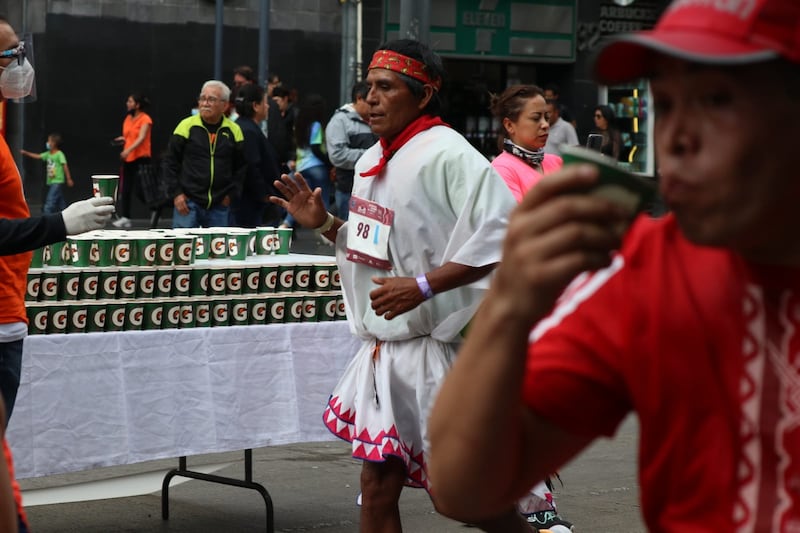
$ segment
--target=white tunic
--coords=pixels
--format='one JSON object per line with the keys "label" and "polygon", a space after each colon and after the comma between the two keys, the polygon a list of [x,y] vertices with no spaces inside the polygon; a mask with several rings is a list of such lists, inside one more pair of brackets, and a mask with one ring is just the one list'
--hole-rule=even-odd
{"label": "white tunic", "polygon": [[[367,150],[357,164],[352,195],[395,210],[388,245],[391,270],[384,270],[346,260],[347,224],[338,231],[336,248],[348,318],[352,331],[365,341],[332,394],[323,418],[330,431],[353,443],[353,457],[380,462],[390,455],[400,457],[407,465],[408,485],[429,488],[426,471],[428,445],[427,420],[432,401],[458,347],[462,334],[488,285],[488,278],[436,295],[414,309],[390,320],[374,314],[368,293],[378,287],[370,279],[376,276],[418,276],[449,262],[478,267],[499,262],[508,216],[516,203],[502,179],[481,154],[453,129],[439,125],[413,137],[396,152],[380,175],[366,178],[359,174],[377,164],[382,151],[379,143]],[[375,357],[376,340],[384,341]]]}

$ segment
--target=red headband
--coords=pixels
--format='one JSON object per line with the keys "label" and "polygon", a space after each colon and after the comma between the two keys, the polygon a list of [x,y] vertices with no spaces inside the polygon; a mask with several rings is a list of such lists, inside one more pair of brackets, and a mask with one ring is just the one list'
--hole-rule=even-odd
{"label": "red headband", "polygon": [[379,68],[390,70],[406,75],[423,83],[431,85],[437,92],[441,87],[441,79],[438,78],[434,79],[429,75],[427,66],[422,62],[390,50],[379,50],[374,53],[368,69]]}

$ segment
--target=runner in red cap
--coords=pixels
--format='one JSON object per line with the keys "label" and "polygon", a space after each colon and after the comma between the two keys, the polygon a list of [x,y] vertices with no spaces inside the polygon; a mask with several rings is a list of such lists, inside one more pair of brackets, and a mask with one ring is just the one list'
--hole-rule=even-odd
{"label": "runner in red cap", "polygon": [[594,167],[569,166],[544,178],[522,201],[510,219],[501,262],[464,345],[438,396],[430,421],[431,451],[430,471],[437,508],[449,516],[474,521],[500,513],[538,479],[563,465],[599,436],[612,436],[626,417],[635,412],[640,424],[639,471],[643,517],[650,532],[800,532],[800,192],[797,158],[800,123],[800,3],[796,0],[684,0],[672,3],[653,30],[619,38],[599,52],[594,73],[602,83],[617,83],[641,76],[650,79],[656,113],[654,132],[660,191],[672,212],[658,220],[641,215],[625,229],[628,214],[601,198],[581,193],[598,178]]}

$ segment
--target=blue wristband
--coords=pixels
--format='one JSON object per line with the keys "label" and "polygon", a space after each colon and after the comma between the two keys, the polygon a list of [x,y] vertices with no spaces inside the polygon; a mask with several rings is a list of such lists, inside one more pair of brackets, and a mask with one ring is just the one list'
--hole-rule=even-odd
{"label": "blue wristband", "polygon": [[420,274],[415,278],[420,291],[426,300],[431,298],[435,295],[432,290],[425,274]]}

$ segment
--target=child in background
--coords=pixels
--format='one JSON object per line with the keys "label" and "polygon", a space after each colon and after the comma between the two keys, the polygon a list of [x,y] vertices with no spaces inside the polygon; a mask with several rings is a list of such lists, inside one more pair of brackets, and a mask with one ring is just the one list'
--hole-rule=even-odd
{"label": "child in background", "polygon": [[66,203],[63,193],[63,187],[65,183],[71,188],[74,184],[67,163],[65,155],[59,148],[61,141],[61,136],[57,133],[51,133],[48,137],[46,147],[48,151],[40,153],[33,153],[25,150],[21,150],[22,155],[36,159],[43,160],[47,163],[46,183],[48,187],[46,198],[43,208],[43,214],[51,214],[60,212],[66,207]]}

